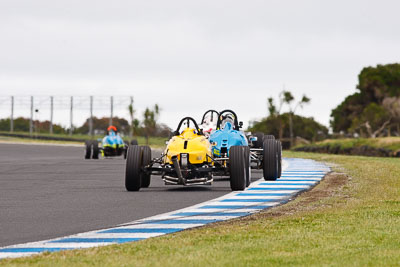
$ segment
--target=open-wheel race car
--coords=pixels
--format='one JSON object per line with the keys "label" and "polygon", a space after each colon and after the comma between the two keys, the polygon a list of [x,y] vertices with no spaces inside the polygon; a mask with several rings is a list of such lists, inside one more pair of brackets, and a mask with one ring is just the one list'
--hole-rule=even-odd
{"label": "open-wheel race car", "polygon": [[[194,119],[190,117],[185,117],[180,122],[172,138],[168,141],[167,146],[159,158],[151,159],[151,151],[150,147],[133,145],[129,146],[127,155],[125,181],[125,186],[128,191],[137,191],[150,185],[151,175],[160,175],[166,185],[211,185],[213,181],[213,174],[222,172],[227,173],[226,168],[229,168],[230,179],[230,183],[232,190],[244,190],[246,185],[246,163],[250,158],[246,159],[245,150],[240,147],[233,148],[229,156],[229,165],[222,162],[228,160],[223,158],[213,158],[211,143],[205,136]],[[186,122],[186,127],[181,132],[181,128]],[[192,122],[193,128],[189,126]]]}
{"label": "open-wheel race car", "polygon": [[[99,159],[99,154],[104,158],[122,156],[126,159],[127,153],[128,143],[122,139],[119,135],[114,132],[116,131],[109,131],[109,134],[105,136],[102,140],[87,140],[85,143],[85,159]],[[137,145],[137,141],[132,139],[131,144]]]}
{"label": "open-wheel race car", "polygon": [[204,113],[204,114],[201,121],[200,126],[203,131],[204,135],[207,137],[209,137],[212,131],[214,131],[216,128],[219,115],[219,114],[220,113],[215,110],[209,110]]}
{"label": "open-wheel race car", "polygon": [[[279,170],[281,170],[281,154],[280,143],[271,139],[258,139],[252,136],[248,139],[252,140],[249,142],[244,132],[240,131],[243,123],[238,121],[238,118],[235,112],[231,110],[225,110],[220,113],[218,120],[216,130],[210,136],[210,141],[213,145],[213,154],[214,158],[227,158],[234,147],[241,147],[244,151],[246,158],[250,158],[249,162],[246,161],[246,185],[250,185],[251,175],[251,168],[263,168],[264,180],[275,180],[280,177]],[[252,147],[254,142],[262,140],[260,145],[256,147]]]}
{"label": "open-wheel race car", "polygon": [[[276,140],[274,135],[265,135],[257,131],[256,133],[248,135],[249,144],[250,148],[251,155],[250,155],[253,168],[263,168],[264,172],[264,176],[265,180],[275,180],[281,177],[282,169],[282,145],[280,140]],[[264,160],[267,154],[276,152],[277,156],[277,162],[271,160],[267,161]],[[266,173],[266,168],[269,170]]]}

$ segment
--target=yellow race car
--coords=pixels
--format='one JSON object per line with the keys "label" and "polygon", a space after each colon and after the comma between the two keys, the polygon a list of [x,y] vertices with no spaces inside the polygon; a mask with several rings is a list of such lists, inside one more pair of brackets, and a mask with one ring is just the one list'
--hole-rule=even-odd
{"label": "yellow race car", "polygon": [[[214,159],[212,152],[212,145],[203,133],[194,119],[190,117],[185,117],[180,122],[172,137],[168,142],[164,151],[159,158],[151,159],[151,147],[134,145],[129,146],[127,155],[125,181],[125,186],[128,191],[137,191],[141,188],[149,187],[150,183],[151,175],[160,175],[166,185],[211,185],[213,181],[213,173],[220,173],[228,168],[230,177],[230,182],[232,190],[244,190],[246,186],[246,159],[246,154],[240,145],[234,148],[227,159]],[[186,128],[181,131],[181,127],[186,123]],[[193,127],[189,127],[192,122]],[[229,164],[225,164],[228,160]]]}

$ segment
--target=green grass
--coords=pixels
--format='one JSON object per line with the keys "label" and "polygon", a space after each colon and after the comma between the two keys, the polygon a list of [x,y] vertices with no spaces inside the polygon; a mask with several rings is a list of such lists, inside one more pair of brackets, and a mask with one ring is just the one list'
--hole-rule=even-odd
{"label": "green grass", "polygon": [[133,243],[81,250],[51,253],[25,258],[2,260],[0,264],[5,266],[22,265],[47,266],[69,266],[73,265],[108,266],[283,266],[400,266],[400,160],[395,158],[383,158],[286,152],[284,156],[310,158],[336,164],[336,172],[344,171],[350,176],[338,175],[340,183],[335,184],[333,179],[326,179],[310,192],[304,193],[288,204],[242,219],[219,223],[209,226]]}
{"label": "green grass", "polygon": [[[58,137],[75,139],[76,140],[66,141],[50,140],[46,140],[35,138],[35,134],[30,138],[29,133],[23,132],[15,132],[15,134],[20,134],[25,136],[29,138],[14,137],[6,136],[0,136],[0,142],[13,142],[34,143],[38,143],[71,144],[82,144],[81,140],[102,139],[105,135],[100,135],[92,137],[85,135],[74,134],[73,136],[62,134],[52,134],[54,135],[46,134],[39,134],[40,136],[51,137]],[[161,148],[165,147],[165,141],[169,138],[157,137],[149,137],[149,146],[156,148]],[[137,136],[132,139],[137,139],[139,145],[146,145],[146,138],[142,136]],[[130,141],[129,137],[124,137],[124,140]],[[7,132],[0,132],[1,133],[9,133]]]}
{"label": "green grass", "polygon": [[[394,151],[400,150],[400,137],[383,137],[379,138],[357,138],[335,139],[329,139],[319,142],[314,143],[310,146],[320,147],[323,147],[328,145],[332,147],[337,146],[343,149],[357,147],[365,146],[369,146],[375,148],[383,148],[388,149]],[[311,145],[309,145],[300,145],[296,147],[307,147]]]}

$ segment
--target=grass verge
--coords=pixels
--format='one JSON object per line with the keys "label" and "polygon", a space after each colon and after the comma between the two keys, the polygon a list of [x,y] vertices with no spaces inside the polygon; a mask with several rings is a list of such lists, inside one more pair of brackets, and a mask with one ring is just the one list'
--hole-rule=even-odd
{"label": "grass verge", "polygon": [[[28,139],[29,134],[26,134],[27,138],[14,137],[10,136],[0,136],[0,142],[7,143],[7,142],[12,143],[28,143],[51,144],[74,144],[83,145],[82,141],[79,139],[88,140],[92,139],[88,135],[73,135],[72,137],[67,135],[53,135],[59,137],[64,137],[78,140],[64,141],[52,140],[38,139],[33,137]],[[157,137],[149,137],[149,146],[156,148],[165,148],[165,141],[169,138]],[[139,145],[146,145],[146,137],[138,136],[133,139],[137,139]],[[105,136],[96,136],[93,139],[101,139]],[[43,135],[46,136],[51,136],[49,135]]]}
{"label": "grass verge", "polygon": [[328,144],[331,145],[336,145],[341,147],[342,148],[346,148],[366,146],[366,145],[371,147],[378,148],[383,148],[387,149],[396,150],[400,149],[400,137],[381,137],[379,138],[357,138],[335,139],[329,139],[319,142],[315,143],[316,146],[323,146]]}
{"label": "grass verge", "polygon": [[271,209],[252,216],[174,234],[133,243],[81,250],[42,254],[34,257],[2,260],[1,264],[6,266],[19,265],[56,266],[84,265],[93,266],[202,266],[206,265],[229,266],[278,266],[282,265],[299,266],[363,266],[367,265],[398,266],[400,262],[400,160],[395,158],[383,158],[286,152],[285,156],[308,158],[336,164],[335,173],[329,176],[311,191],[304,193],[288,204]]}
{"label": "grass verge", "polygon": [[388,156],[400,157],[400,137],[382,137],[380,138],[358,138],[336,139],[328,139],[323,141],[310,144],[306,144],[297,146],[292,149],[296,151],[317,152],[336,154],[364,155],[369,156]]}

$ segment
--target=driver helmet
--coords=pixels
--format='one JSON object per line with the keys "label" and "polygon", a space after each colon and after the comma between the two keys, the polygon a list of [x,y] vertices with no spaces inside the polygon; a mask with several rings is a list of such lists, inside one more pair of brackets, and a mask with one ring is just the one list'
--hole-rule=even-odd
{"label": "driver helmet", "polygon": [[[211,134],[211,133],[216,127],[217,122],[216,119],[212,120],[211,115],[207,115],[202,122],[201,128],[203,129],[203,133],[205,133],[207,135]],[[215,115],[214,118],[216,117]]]}
{"label": "driver helmet", "polygon": [[227,122],[228,124],[228,121],[231,125],[232,127],[234,124],[234,115],[232,114],[226,114],[228,115],[223,115],[221,121],[221,129],[224,129]]}
{"label": "driver helmet", "polygon": [[117,132],[117,128],[114,126],[112,125],[108,127],[107,130],[110,134],[112,132],[116,133]]}

